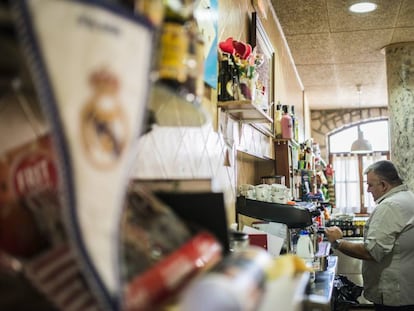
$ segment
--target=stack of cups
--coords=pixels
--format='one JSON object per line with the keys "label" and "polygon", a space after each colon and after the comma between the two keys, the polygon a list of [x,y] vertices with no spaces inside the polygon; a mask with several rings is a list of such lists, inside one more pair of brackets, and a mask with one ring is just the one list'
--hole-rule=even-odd
{"label": "stack of cups", "polygon": [[238,186],[238,196],[243,196],[249,199],[256,199],[255,186],[254,186],[250,184],[243,184]]}
{"label": "stack of cups", "polygon": [[256,199],[256,200],[270,202],[270,185],[266,184],[260,184],[256,186],[255,185]]}
{"label": "stack of cups", "polygon": [[279,184],[273,184],[271,185],[270,186],[270,193],[269,197],[271,202],[282,204],[286,204],[288,202],[289,198],[289,188],[286,187],[286,186]]}

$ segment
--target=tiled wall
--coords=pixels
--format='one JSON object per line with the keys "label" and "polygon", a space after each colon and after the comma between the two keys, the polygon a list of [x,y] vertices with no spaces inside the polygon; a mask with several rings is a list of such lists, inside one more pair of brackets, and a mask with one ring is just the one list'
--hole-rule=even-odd
{"label": "tiled wall", "polygon": [[235,193],[236,175],[234,162],[226,165],[227,157],[232,157],[233,151],[227,147],[221,135],[213,129],[212,123],[208,123],[200,127],[161,127],[155,126],[153,130],[140,138],[138,146],[138,151],[133,171],[131,177],[141,179],[170,179],[174,180],[179,179],[211,179],[213,191],[224,192],[227,205],[231,206]]}

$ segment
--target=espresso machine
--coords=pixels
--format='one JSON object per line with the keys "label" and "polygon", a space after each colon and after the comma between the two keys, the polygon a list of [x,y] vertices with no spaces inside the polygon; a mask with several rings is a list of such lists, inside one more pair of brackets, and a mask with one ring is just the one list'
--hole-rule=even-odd
{"label": "espresso machine", "polygon": [[282,204],[255,200],[240,196],[236,202],[236,223],[239,223],[239,214],[268,222],[280,223],[286,225],[286,235],[285,248],[284,252],[289,253],[296,253],[295,247],[301,230],[307,230],[312,241],[314,253],[314,269],[317,271],[324,271],[328,264],[327,260],[330,253],[330,243],[323,240],[324,232],[324,227],[315,220],[321,213],[320,205],[310,202],[297,202],[293,205],[289,204]]}

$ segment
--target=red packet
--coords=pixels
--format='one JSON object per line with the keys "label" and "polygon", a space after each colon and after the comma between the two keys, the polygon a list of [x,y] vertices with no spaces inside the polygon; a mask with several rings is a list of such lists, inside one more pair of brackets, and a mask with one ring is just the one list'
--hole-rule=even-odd
{"label": "red packet", "polygon": [[193,277],[217,263],[221,258],[221,246],[217,240],[210,234],[206,232],[201,232],[195,236],[180,248],[158,263],[133,279],[125,286],[124,305],[124,309],[128,311],[146,311],[161,305],[180,291]]}

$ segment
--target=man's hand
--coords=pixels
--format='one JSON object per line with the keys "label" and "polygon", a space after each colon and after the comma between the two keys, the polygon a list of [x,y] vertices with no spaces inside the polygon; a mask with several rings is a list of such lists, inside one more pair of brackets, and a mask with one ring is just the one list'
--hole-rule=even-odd
{"label": "man's hand", "polygon": [[[358,243],[342,240],[341,241],[337,249],[341,252],[349,256],[360,259],[365,260],[375,260],[366,249],[363,243]],[[325,228],[325,234],[328,240],[332,243],[337,240],[343,239],[343,234],[340,228],[336,226],[332,226],[334,227],[329,227]]]}
{"label": "man's hand", "polygon": [[329,227],[325,228],[325,234],[327,238],[331,243],[335,241],[335,240],[342,239],[343,235],[343,234],[340,228],[336,226],[331,226],[333,227]]}

